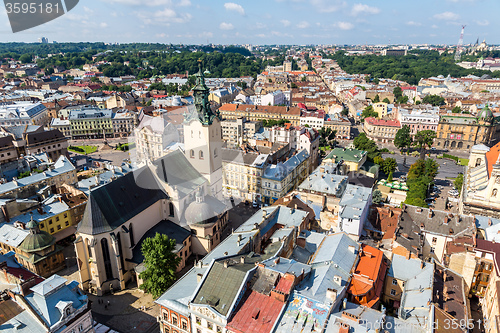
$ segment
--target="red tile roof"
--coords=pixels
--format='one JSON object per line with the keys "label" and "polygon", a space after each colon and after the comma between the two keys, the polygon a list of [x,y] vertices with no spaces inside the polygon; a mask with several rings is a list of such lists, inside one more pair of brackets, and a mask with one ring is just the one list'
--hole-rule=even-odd
{"label": "red tile roof", "polygon": [[367,122],[373,125],[380,126],[386,126],[397,127],[401,127],[401,125],[399,121],[395,120],[386,120],[378,119],[371,117],[367,117],[369,118],[365,118],[365,122]]}
{"label": "red tile roof", "polygon": [[252,291],[243,303],[231,321],[227,325],[229,331],[239,333],[248,333],[252,332],[259,333],[270,332],[280,313],[285,303],[268,296]]}

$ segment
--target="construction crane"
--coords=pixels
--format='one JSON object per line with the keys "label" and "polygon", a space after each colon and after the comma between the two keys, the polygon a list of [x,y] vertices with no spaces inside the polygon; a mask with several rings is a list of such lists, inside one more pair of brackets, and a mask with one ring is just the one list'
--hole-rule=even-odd
{"label": "construction crane", "polygon": [[466,26],[467,25],[462,25],[462,27],[459,41],[456,49],[455,56],[454,58],[455,62],[459,62],[461,58],[462,48],[463,44],[464,30]]}

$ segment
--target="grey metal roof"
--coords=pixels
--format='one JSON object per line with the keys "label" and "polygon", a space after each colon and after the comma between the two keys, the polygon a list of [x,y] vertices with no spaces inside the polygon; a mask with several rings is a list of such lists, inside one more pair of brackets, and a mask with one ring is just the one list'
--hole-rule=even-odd
{"label": "grey metal roof", "polygon": [[[394,254],[392,258],[391,264],[388,269],[387,276],[395,278],[401,280],[406,281],[414,277],[420,273],[422,269],[421,267],[422,261],[418,259],[408,259],[407,257],[395,254]],[[429,264],[424,263],[425,266]]]}
{"label": "grey metal roof", "polygon": [[144,256],[142,252],[142,245],[145,239],[154,237],[158,233],[166,235],[171,239],[175,240],[176,244],[174,252],[180,251],[184,246],[183,242],[189,237],[191,233],[187,230],[176,224],[170,221],[162,220],[155,225],[146,232],[136,244],[133,249],[133,257],[129,261],[139,264],[144,261]]}
{"label": "grey metal roof", "polygon": [[0,242],[16,248],[22,243],[29,233],[27,230],[22,229],[15,227],[11,224],[4,223],[0,228]]}
{"label": "grey metal roof", "polygon": [[300,190],[308,191],[312,191],[325,194],[334,196],[341,197],[343,192],[347,185],[348,177],[339,175],[333,174],[333,167],[329,166],[322,166],[315,169],[311,175],[302,182],[299,187]]}

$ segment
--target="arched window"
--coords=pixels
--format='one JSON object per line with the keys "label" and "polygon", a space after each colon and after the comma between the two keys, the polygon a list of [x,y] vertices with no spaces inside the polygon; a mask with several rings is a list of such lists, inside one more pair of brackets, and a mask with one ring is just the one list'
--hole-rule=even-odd
{"label": "arched window", "polygon": [[71,310],[72,309],[68,308],[64,311],[66,312],[66,316],[69,316],[71,314]]}
{"label": "arched window", "polygon": [[108,242],[106,238],[101,239],[101,245],[105,270],[105,280],[111,280],[114,278],[110,259],[110,255],[109,251]]}
{"label": "arched window", "polygon": [[89,259],[90,258],[92,258],[92,254],[91,249],[89,242],[89,240],[87,239],[85,240],[88,252]]}
{"label": "arched window", "polygon": [[203,151],[201,149],[199,152],[199,159],[204,159]]}
{"label": "arched window", "polygon": [[173,203],[171,201],[169,204],[169,216],[173,217],[175,216],[175,212]]}
{"label": "arched window", "polygon": [[121,238],[121,234],[119,231],[117,234],[117,243],[119,252],[121,268],[123,273],[125,270],[124,259],[122,249]]}
{"label": "arched window", "polygon": [[217,148],[215,148],[214,151],[214,157],[217,157]]}
{"label": "arched window", "polygon": [[493,189],[492,194],[491,196],[494,197],[498,196],[497,195],[497,191],[498,193],[497,189]]}
{"label": "arched window", "polygon": [[194,158],[194,150],[191,149],[190,152],[190,158]]}
{"label": "arched window", "polygon": [[475,167],[476,165],[476,167],[480,165],[481,165],[481,158],[477,158],[476,163]]}
{"label": "arched window", "polygon": [[129,232],[130,244],[132,248],[135,245],[133,231],[133,226],[131,223],[129,226]]}

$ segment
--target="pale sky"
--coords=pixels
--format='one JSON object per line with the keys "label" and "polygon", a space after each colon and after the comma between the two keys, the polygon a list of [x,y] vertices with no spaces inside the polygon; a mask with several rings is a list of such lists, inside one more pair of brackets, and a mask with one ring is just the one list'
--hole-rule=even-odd
{"label": "pale sky", "polygon": [[107,42],[148,42],[198,44],[214,43],[221,44],[397,44],[425,43],[434,44],[457,44],[462,24],[466,24],[464,44],[474,43],[478,37],[480,42],[484,39],[490,44],[500,44],[500,1],[496,0],[368,0],[362,1],[326,0],[233,0],[227,1],[211,0],[80,0],[79,4],[67,14],[43,25],[15,34],[11,31],[5,9],[0,10],[0,42],[35,42],[42,36],[60,42],[102,41]]}

